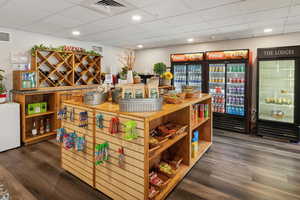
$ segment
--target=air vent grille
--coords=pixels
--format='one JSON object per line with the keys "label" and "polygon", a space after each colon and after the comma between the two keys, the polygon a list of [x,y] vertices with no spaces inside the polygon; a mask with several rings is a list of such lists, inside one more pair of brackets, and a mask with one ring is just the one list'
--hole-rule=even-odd
{"label": "air vent grille", "polygon": [[10,34],[9,33],[1,32],[0,33],[0,41],[5,41],[6,42],[10,41]]}
{"label": "air vent grille", "polygon": [[95,4],[98,5],[99,5],[107,7],[124,7],[126,6],[122,4],[113,0],[103,0],[99,1]]}

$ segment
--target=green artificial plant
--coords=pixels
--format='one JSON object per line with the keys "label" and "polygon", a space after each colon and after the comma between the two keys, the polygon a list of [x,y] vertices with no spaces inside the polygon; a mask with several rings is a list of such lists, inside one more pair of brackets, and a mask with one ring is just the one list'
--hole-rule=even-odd
{"label": "green artificial plant", "polygon": [[4,83],[3,82],[5,78],[4,75],[5,71],[0,69],[0,94],[6,93],[6,89]]}
{"label": "green artificial plant", "polygon": [[154,72],[155,73],[161,76],[165,73],[167,68],[166,64],[165,64],[162,62],[154,64],[153,70]]}

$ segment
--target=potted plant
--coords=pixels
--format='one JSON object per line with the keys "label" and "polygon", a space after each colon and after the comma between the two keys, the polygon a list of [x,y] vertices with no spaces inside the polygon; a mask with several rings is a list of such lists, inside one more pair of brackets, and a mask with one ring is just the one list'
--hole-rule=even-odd
{"label": "potted plant", "polygon": [[4,81],[5,77],[4,75],[5,71],[0,69],[0,103],[4,103],[6,100],[7,95],[6,93],[7,91],[5,87]]}
{"label": "potted plant", "polygon": [[119,76],[125,78],[124,76],[126,75],[127,83],[134,83],[134,74],[133,69],[135,61],[135,56],[133,51],[127,51],[122,55],[121,55],[119,60],[124,67],[122,69],[122,76]]}
{"label": "potted plant", "polygon": [[163,83],[163,75],[166,71],[167,67],[165,66],[167,65],[162,62],[160,62],[155,64],[154,65],[153,70],[155,74],[159,75],[160,79],[160,85],[164,84]]}
{"label": "potted plant", "polygon": [[162,75],[163,79],[163,85],[171,85],[171,81],[173,78],[173,74],[170,72],[166,72]]}

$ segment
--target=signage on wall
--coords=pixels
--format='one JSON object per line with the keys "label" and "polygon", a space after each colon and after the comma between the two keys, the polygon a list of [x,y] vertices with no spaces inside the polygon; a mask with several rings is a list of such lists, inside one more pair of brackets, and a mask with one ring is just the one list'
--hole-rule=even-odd
{"label": "signage on wall", "polygon": [[195,61],[199,61],[203,60],[204,54],[202,53],[190,53],[188,54],[175,54],[171,55],[171,61],[174,62],[180,62]]}
{"label": "signage on wall", "polygon": [[249,50],[234,50],[232,51],[221,51],[207,52],[206,55],[206,59],[209,60],[222,60],[239,59],[248,59],[249,55]]}
{"label": "signage on wall", "polygon": [[288,47],[284,47],[268,48],[259,48],[258,51],[258,58],[279,58],[296,57],[300,57],[300,46],[292,46]]}
{"label": "signage on wall", "polygon": [[63,49],[65,50],[63,51],[67,51],[82,52],[83,50],[83,48],[79,47],[69,46],[65,45]]}

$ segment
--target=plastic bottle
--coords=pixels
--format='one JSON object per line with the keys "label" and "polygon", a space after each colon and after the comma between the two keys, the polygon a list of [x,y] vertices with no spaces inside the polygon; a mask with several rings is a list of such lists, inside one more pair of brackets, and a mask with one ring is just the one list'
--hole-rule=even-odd
{"label": "plastic bottle", "polygon": [[32,136],[36,136],[37,134],[37,128],[36,123],[34,120],[32,129],[31,133],[32,131]]}

